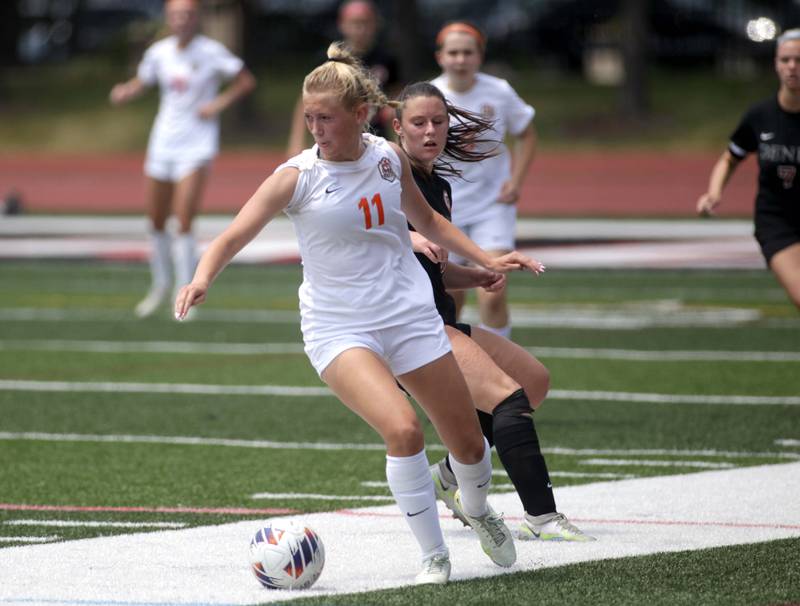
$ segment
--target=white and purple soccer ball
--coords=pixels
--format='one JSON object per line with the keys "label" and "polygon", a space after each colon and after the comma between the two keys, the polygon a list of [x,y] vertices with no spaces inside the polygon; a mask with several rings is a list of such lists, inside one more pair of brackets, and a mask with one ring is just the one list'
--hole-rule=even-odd
{"label": "white and purple soccer ball", "polygon": [[251,568],[260,583],[270,589],[305,589],[311,587],[317,580],[322,572],[325,560],[325,553],[323,544],[316,532],[307,526],[291,521],[271,521],[255,533],[250,543],[250,558]]}

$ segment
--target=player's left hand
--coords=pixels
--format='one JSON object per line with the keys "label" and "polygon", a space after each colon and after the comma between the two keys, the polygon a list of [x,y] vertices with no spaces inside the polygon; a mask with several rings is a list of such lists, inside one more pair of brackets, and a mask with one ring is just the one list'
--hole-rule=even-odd
{"label": "player's left hand", "polygon": [[518,201],[520,193],[518,187],[511,181],[506,181],[502,186],[497,201],[502,204],[514,204]]}
{"label": "player's left hand", "polygon": [[545,267],[542,263],[523,254],[517,251],[513,251],[494,258],[485,267],[490,270],[502,273],[508,273],[515,270],[528,270],[537,275],[545,271]]}
{"label": "player's left hand", "polygon": [[501,291],[506,286],[507,278],[505,274],[481,268],[475,267],[475,271],[480,272],[476,286],[482,288],[487,292],[492,293]]}
{"label": "player's left hand", "polygon": [[198,110],[198,117],[204,120],[208,120],[214,118],[219,112],[219,110],[213,101],[201,106]]}

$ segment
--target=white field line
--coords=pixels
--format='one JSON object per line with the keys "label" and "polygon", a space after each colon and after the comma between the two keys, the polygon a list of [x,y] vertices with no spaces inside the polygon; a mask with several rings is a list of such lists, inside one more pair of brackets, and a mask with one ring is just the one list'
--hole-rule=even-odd
{"label": "white field line", "polygon": [[116,528],[159,528],[170,529],[183,528],[187,526],[185,523],[173,522],[118,522],[108,521],[54,520],[18,519],[5,521],[4,525],[17,526],[36,526],[59,527]]}
{"label": "white field line", "polygon": [[188,354],[269,355],[304,354],[304,349],[301,343],[228,343],[161,341],[144,341],[140,342],[87,340],[0,340],[0,350],[21,351],[56,351],[102,353],[169,353]]}
{"label": "white field line", "polygon": [[55,535],[50,535],[48,536],[0,536],[0,542],[9,542],[32,543],[43,543],[58,540],[62,537]]}
{"label": "white field line", "polygon": [[[511,312],[515,327],[571,327],[610,330],[633,330],[657,326],[686,327],[701,326],[720,327],[735,326],[762,320],[759,310],[745,308],[703,309],[686,308],[681,305],[654,309],[641,306],[635,308],[607,307],[593,309],[584,307],[548,309],[532,309],[525,307],[511,306]],[[57,321],[139,321],[131,311],[100,309],[2,308],[0,312],[0,320],[31,321],[42,322]],[[243,323],[298,324],[300,320],[298,311],[282,310],[240,310],[199,308],[195,322],[212,321],[216,322]],[[476,324],[479,320],[476,310],[465,307],[463,321]]]}
{"label": "white field line", "polygon": [[[78,392],[204,394],[211,395],[271,395],[293,397],[335,397],[326,387],[262,385],[227,385],[179,383],[100,382],[13,380],[0,380],[0,391]],[[551,390],[548,394],[549,399],[581,400],[665,404],[732,405],[754,406],[761,405],[800,406],[800,396],[771,396],[671,394],[572,390]]]}
{"label": "white field line", "polygon": [[391,502],[395,500],[392,496],[376,495],[331,495],[311,493],[280,493],[263,492],[252,494],[250,498],[258,500],[270,500],[299,499],[334,501],[368,501]]}
{"label": "white field line", "polygon": [[[232,355],[273,355],[304,354],[302,343],[226,343],[179,341],[147,341],[61,340],[41,339],[37,340],[0,340],[0,350],[21,351],[54,351],[116,353],[139,353],[217,354]],[[800,352],[785,352],[706,350],[679,350],[663,351],[601,348],[534,347],[526,347],[532,354],[545,358],[570,359],[599,359],[645,361],[730,361],[753,362],[800,362]]]}
{"label": "white field line", "polygon": [[674,461],[635,459],[618,459],[595,458],[577,461],[583,465],[608,466],[631,466],[654,467],[684,467],[706,469],[729,469],[734,467],[732,463],[716,462],[694,461],[678,460]]}
{"label": "white field line", "polygon": [[778,439],[774,441],[775,445],[787,447],[796,447],[800,446],[800,439]]}
{"label": "white field line", "polygon": [[[217,446],[261,449],[342,451],[351,450],[384,451],[386,445],[378,443],[283,442],[262,440],[251,440],[182,436],[52,433],[40,432],[0,432],[0,440],[12,440],[58,442],[131,443],[202,446]],[[577,449],[556,446],[542,449],[545,454],[586,457],[601,456],[685,456],[732,459],[740,459],[800,460],[800,453],[774,452],[758,452],[720,451],[711,449],[699,450],[661,449]],[[427,451],[445,451],[444,446],[436,443],[426,444]],[[616,478],[619,474],[586,474],[591,476],[598,475],[608,478]],[[575,477],[586,477],[582,474],[574,473]]]}
{"label": "white field line", "polygon": [[[108,603],[160,606],[283,603],[293,599],[355,593],[412,585],[420,553],[396,504],[387,505],[287,517],[316,529],[324,542],[327,554],[324,572],[313,588],[302,591],[265,591],[254,579],[247,565],[247,543],[264,522],[256,520],[162,532],[141,533],[4,549],[0,555],[0,602],[21,604],[57,602],[60,606]],[[568,565],[574,563],[769,541],[800,536],[800,502],[795,498],[800,490],[800,463],[796,463],[564,487],[555,491],[560,509],[598,541],[582,544],[517,542],[518,561],[510,570],[491,565],[472,533],[450,518],[442,505],[439,509],[444,535],[453,557],[452,581]],[[494,509],[506,512],[508,522],[519,522],[522,512],[518,497],[511,492],[490,496]],[[58,562],[58,566],[42,566],[42,562]]]}

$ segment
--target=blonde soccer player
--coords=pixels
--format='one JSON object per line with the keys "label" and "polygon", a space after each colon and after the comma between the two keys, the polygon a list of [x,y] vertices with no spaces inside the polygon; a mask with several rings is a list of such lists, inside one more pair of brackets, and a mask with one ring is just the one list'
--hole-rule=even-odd
{"label": "blonde soccer player", "polygon": [[396,380],[418,401],[451,453],[454,472],[459,479],[459,500],[489,557],[500,566],[511,566],[517,557],[512,537],[501,517],[490,508],[486,497],[492,477],[489,447],[482,435],[467,387],[452,353],[425,273],[413,254],[407,223],[409,219],[427,238],[457,252],[493,273],[504,273],[518,268],[541,272],[541,264],[514,251],[502,257],[489,256],[429,207],[415,185],[408,162],[395,144],[363,132],[372,108],[385,106],[389,102],[365,67],[338,43],[328,47],[328,60],[305,77],[302,91],[305,120],[316,144],[279,167],[252,196],[229,227],[211,243],[201,259],[191,283],[180,290],[175,305],[176,318],[183,318],[192,306],[204,301],[211,283],[227,263],[280,212],[285,212],[294,224],[303,264],[303,281],[299,291],[302,330],[306,353],[317,372],[341,402],[377,431],[386,444],[386,472],[389,486],[420,548],[423,566],[416,583],[446,583],[450,574],[450,558],[439,524],[434,487],[425,453],[422,429],[414,410],[398,386]]}

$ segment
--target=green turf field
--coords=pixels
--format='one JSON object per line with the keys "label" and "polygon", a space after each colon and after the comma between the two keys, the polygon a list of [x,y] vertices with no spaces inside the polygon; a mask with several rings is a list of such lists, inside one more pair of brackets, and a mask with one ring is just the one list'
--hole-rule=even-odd
{"label": "green turf field", "polygon": [[[221,276],[195,322],[176,323],[167,312],[145,321],[134,320],[132,308],[147,287],[147,268],[132,264],[4,261],[0,271],[0,504],[61,507],[50,511],[0,509],[0,548],[26,543],[19,537],[60,540],[148,530],[149,526],[48,526],[53,519],[192,526],[263,517],[234,509],[281,508],[309,512],[376,504],[362,497],[385,497],[384,453],[374,432],[325,392],[301,350],[295,311],[300,272],[295,266],[231,267]],[[800,460],[800,318],[768,271],[551,271],[539,278],[514,275],[510,293],[516,315],[530,319],[514,331],[515,340],[537,353],[552,372],[552,396],[535,415],[555,486],[786,462]],[[799,538],[783,541],[597,562],[451,584],[444,588],[417,588],[311,600],[319,604],[643,604],[786,604],[800,602]],[[251,495],[264,491],[348,496],[340,501],[305,498],[255,499]],[[429,423],[424,423],[431,458],[443,452]],[[84,511],[80,508],[138,508],[142,511]],[[309,388],[288,396],[276,386]],[[496,477],[496,490],[508,490],[507,478]],[[645,394],[631,400],[607,394]]]}

